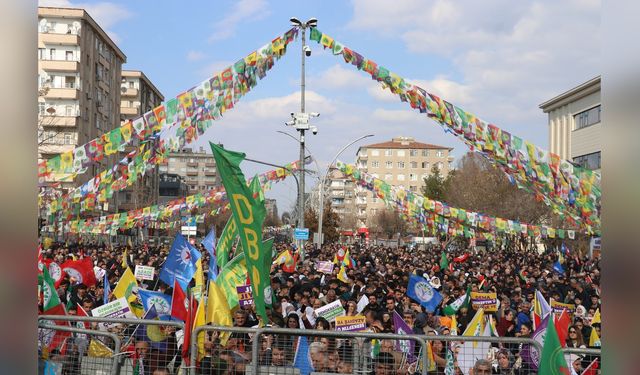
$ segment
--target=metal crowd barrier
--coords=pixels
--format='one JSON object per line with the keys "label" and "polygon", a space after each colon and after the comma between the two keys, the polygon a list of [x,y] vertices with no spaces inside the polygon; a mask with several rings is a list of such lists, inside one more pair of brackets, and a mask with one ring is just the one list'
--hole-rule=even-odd
{"label": "metal crowd barrier", "polygon": [[[539,354],[543,351],[541,345],[536,340],[519,338],[412,335],[275,328],[250,328],[207,326],[197,327],[192,333],[189,351],[190,363],[183,363],[176,342],[174,350],[163,351],[161,346],[168,343],[177,336],[167,327],[183,331],[184,323],[175,321],[105,318],[49,315],[39,317],[39,327],[48,330],[73,333],[74,341],[79,334],[101,342],[113,353],[97,359],[89,356],[87,351],[73,352],[77,357],[80,367],[66,369],[65,374],[133,374],[136,365],[133,345],[139,341],[150,341],[142,364],[149,366],[146,370],[158,368],[166,369],[170,374],[195,374],[199,375],[220,374],[300,374],[300,370],[294,366],[297,349],[307,344],[306,359],[301,354],[298,360],[312,365],[311,374],[333,373],[350,374],[368,374],[378,370],[396,374],[442,374],[446,363],[448,349],[456,353],[457,365],[466,373],[478,359],[487,359],[493,363],[497,363],[496,353],[503,352],[517,353],[528,346]],[[600,349],[567,349],[563,353],[589,356],[600,356]],[[91,328],[81,328],[53,325],[52,322],[87,323]],[[137,341],[139,331],[143,326],[145,337]]]}
{"label": "metal crowd barrier", "polygon": [[[68,332],[76,335],[65,338],[72,342],[65,344],[73,347],[65,349],[70,353],[48,354],[47,360],[43,362],[43,358],[39,358],[39,374],[45,373],[92,374],[118,374],[118,361],[116,357],[120,352],[121,346],[121,341],[116,335],[112,333],[72,327],[46,324],[47,323],[39,323],[37,328],[53,331],[53,333],[62,332]],[[105,358],[104,356],[96,357],[91,356],[92,345],[97,346],[96,352],[100,349],[110,361],[99,360]],[[110,339],[113,344],[113,349],[111,349],[109,343],[97,339],[97,337],[102,337]],[[83,357],[82,352],[89,353]]]}
{"label": "metal crowd barrier", "polygon": [[[74,370],[63,372],[70,375],[83,374],[115,374],[126,375],[133,374],[137,365],[139,374],[141,368],[148,367],[145,371],[151,373],[158,368],[168,369],[171,374],[178,374],[183,365],[181,361],[181,354],[177,347],[176,332],[184,329],[184,323],[176,321],[120,318],[106,318],[75,316],[41,315],[38,320],[40,325],[46,324],[47,328],[64,330],[65,331],[73,327],[47,324],[51,322],[67,322],[83,325],[88,324],[90,328],[72,328],[75,329],[84,329],[84,334],[99,335],[118,338],[118,347],[113,350],[113,367],[109,370],[102,368],[98,371],[82,372]],[[77,358],[80,362],[92,363],[97,361],[89,356],[89,351],[82,351]],[[142,360],[136,360],[136,352],[143,353]],[[139,341],[145,341],[145,344],[135,344]],[[186,374],[186,369],[182,372]]]}

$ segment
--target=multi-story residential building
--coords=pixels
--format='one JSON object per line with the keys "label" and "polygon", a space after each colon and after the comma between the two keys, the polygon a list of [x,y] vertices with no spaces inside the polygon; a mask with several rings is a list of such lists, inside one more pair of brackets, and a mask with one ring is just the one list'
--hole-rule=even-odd
{"label": "multi-story residential building", "polygon": [[[120,126],[120,86],[121,68],[126,59],[124,54],[105,32],[85,10],[69,8],[38,7],[38,85],[39,89],[38,106],[38,160],[47,159],[73,149],[115,128]],[[47,179],[46,184],[56,183],[64,191],[82,184],[103,170],[115,164],[116,154],[91,166],[87,172],[75,177],[68,175],[52,175]]]}
{"label": "multi-story residential building", "polygon": [[539,105],[543,112],[548,114],[549,138],[550,151],[557,154],[562,158],[582,167],[594,170],[599,170],[601,166],[601,141],[603,136],[601,118],[601,77],[598,76],[551,99]]}
{"label": "multi-story residential building", "polygon": [[276,199],[265,198],[265,204],[266,212],[267,216],[278,218],[278,214],[277,203]]}
{"label": "multi-story residential building", "polygon": [[[324,200],[325,206],[328,202],[331,205],[332,209],[338,216],[340,220],[340,230],[354,230],[356,226],[356,199],[355,184],[351,179],[346,177],[343,173],[336,169],[331,169],[325,180],[324,193]],[[312,205],[317,208],[319,204],[319,185],[314,188],[312,196],[313,201]]]}
{"label": "multi-story residential building", "polygon": [[[453,158],[450,154],[453,148],[418,142],[412,137],[396,137],[390,141],[362,146],[357,151],[356,167],[360,170],[368,173],[375,177],[383,180],[391,185],[403,187],[408,190],[419,193],[424,183],[424,178],[428,177],[434,165],[438,168],[442,176],[446,177],[453,168]],[[356,190],[356,202],[358,223],[358,227],[366,227],[370,226],[377,213],[385,207],[384,203],[370,192],[359,187]]]}
{"label": "multi-story residential building", "polygon": [[[120,85],[121,98],[120,107],[122,123],[139,117],[161,104],[164,98],[159,90],[143,72],[132,70],[123,70]],[[159,184],[159,175],[157,167],[149,171],[134,184],[123,191],[117,192],[117,198],[116,203],[118,211],[128,211],[150,206],[156,204],[158,200]],[[120,154],[121,159],[129,152],[139,146],[137,139]]]}
{"label": "multi-story residential building", "polygon": [[164,204],[170,201],[181,198],[185,198],[188,194],[188,188],[182,177],[176,174],[159,173],[158,184],[159,188],[158,197],[158,204]]}
{"label": "multi-story residential building", "polygon": [[159,166],[159,173],[175,174],[182,177],[188,188],[188,194],[205,193],[220,185],[220,181],[217,177],[217,171],[213,155],[205,152],[201,146],[197,153],[190,148],[183,148],[180,152],[170,153],[165,164]]}

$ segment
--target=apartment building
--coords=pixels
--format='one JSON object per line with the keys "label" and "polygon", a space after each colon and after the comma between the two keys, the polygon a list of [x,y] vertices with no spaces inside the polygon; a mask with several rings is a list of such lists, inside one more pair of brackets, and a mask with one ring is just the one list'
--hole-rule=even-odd
{"label": "apartment building", "polygon": [[217,172],[215,160],[212,154],[206,153],[203,147],[200,147],[198,151],[188,148],[183,148],[180,152],[170,153],[165,163],[159,166],[159,174],[174,174],[180,176],[187,185],[189,195],[200,193],[205,193],[210,190],[212,190],[221,183],[217,176]]}
{"label": "apartment building", "polygon": [[[442,175],[446,177],[453,168],[453,158],[450,154],[453,148],[419,142],[411,137],[396,137],[390,141],[362,146],[357,151],[356,165],[358,169],[384,181],[391,185],[403,187],[408,190],[419,193],[424,183],[424,178],[428,177],[433,166],[437,167]],[[370,192],[357,186],[356,191],[356,202],[358,224],[359,228],[370,226],[377,213],[385,207],[384,203]]]}
{"label": "apartment building", "polygon": [[[126,62],[126,56],[87,12],[82,9],[47,7],[38,7],[38,86],[39,90],[38,103],[38,160],[44,160],[73,149],[119,126],[121,122],[120,113],[120,81],[122,64]],[[44,182],[48,185],[54,184],[64,191],[80,185],[95,176],[98,172],[115,164],[116,157],[113,155],[91,166],[87,172],[74,178],[68,175],[52,175]]]}
{"label": "apartment building", "polygon": [[[121,75],[120,90],[121,96],[120,107],[122,123],[140,117],[145,113],[155,108],[163,102],[164,97],[160,91],[143,72],[135,70],[123,70]],[[116,203],[118,211],[128,211],[150,206],[158,203],[159,185],[159,172],[157,167],[149,171],[133,185],[122,191],[116,193],[117,197]],[[120,158],[124,157],[130,151],[139,146],[137,138],[131,145],[126,148],[124,152],[120,154]]]}
{"label": "apartment building", "polygon": [[601,106],[601,77],[598,76],[571,89],[539,105],[543,112],[548,114],[549,147],[551,152],[558,154],[561,158],[572,162],[576,165],[593,170],[600,170],[601,162],[602,137]]}

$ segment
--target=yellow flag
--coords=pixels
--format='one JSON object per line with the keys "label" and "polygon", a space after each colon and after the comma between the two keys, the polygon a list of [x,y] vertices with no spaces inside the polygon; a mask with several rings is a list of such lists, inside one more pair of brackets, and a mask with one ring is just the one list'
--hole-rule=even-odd
{"label": "yellow flag", "polygon": [[435,359],[432,348],[431,342],[427,342],[427,353],[428,363],[428,367],[427,371],[435,371],[437,370],[436,366]]}
{"label": "yellow flag", "polygon": [[[232,326],[233,324],[231,311],[227,299],[222,290],[213,280],[209,280],[209,285],[206,316],[205,320],[207,324],[212,323],[213,325],[224,326]],[[221,335],[221,342],[224,346],[230,334],[226,333]]]}
{"label": "yellow flag", "polygon": [[113,295],[117,298],[125,297],[128,302],[133,313],[138,317],[142,317],[144,314],[144,310],[138,301],[135,293],[134,295],[134,291],[138,292],[137,291],[138,285],[134,275],[130,268],[127,267],[126,269],[113,291]]}
{"label": "yellow flag", "polygon": [[592,347],[600,347],[601,345],[601,341],[596,331],[596,329],[592,327],[589,342],[589,346]]}
{"label": "yellow flag", "polygon": [[288,264],[293,262],[293,260],[289,251],[285,250],[279,254],[276,258],[273,263],[275,265],[279,265],[287,263]]}
{"label": "yellow flag", "polygon": [[113,351],[102,343],[94,339],[93,338],[90,342],[88,350],[88,357],[106,358],[110,358],[114,355]]}
{"label": "yellow flag", "polygon": [[347,275],[346,272],[344,264],[343,264],[340,269],[339,274],[338,272],[337,278],[341,281],[345,283],[349,283],[350,281],[350,280]]}
{"label": "yellow flag", "polygon": [[202,301],[202,297],[204,289],[204,276],[202,266],[202,260],[201,258],[196,261],[196,270],[194,275],[195,283],[195,288],[200,293],[196,294],[200,296],[199,301],[200,302]]}
{"label": "yellow flag", "polygon": [[595,313],[593,317],[592,316],[591,325],[592,325],[596,323],[601,323],[601,317],[600,313],[599,308],[598,308]]}
{"label": "yellow flag", "polygon": [[126,247],[123,254],[122,263],[122,267],[124,268],[128,268],[127,259],[127,251]]}
{"label": "yellow flag", "polygon": [[457,325],[456,314],[454,314],[451,316],[450,329],[451,335],[457,335]]}
{"label": "yellow flag", "polygon": [[484,311],[481,307],[476,313],[467,327],[461,336],[480,336],[484,330]]}
{"label": "yellow flag", "polygon": [[[206,324],[205,319],[205,314],[204,299],[198,304],[198,306],[193,326],[193,330],[200,326],[204,326]],[[199,361],[205,356],[205,350],[204,346],[205,340],[205,332],[198,333],[197,341],[198,355],[197,357]]]}

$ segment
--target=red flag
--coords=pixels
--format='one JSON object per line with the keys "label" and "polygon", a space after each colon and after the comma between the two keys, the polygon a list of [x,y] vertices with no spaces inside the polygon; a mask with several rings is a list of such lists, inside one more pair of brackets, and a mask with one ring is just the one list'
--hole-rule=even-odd
{"label": "red flag", "polygon": [[564,309],[560,315],[554,322],[557,333],[562,347],[566,347],[566,340],[568,333],[569,326],[571,321],[566,309]]}
{"label": "red flag", "polygon": [[597,357],[582,373],[581,375],[597,375],[597,370],[599,367],[599,363]]}
{"label": "red flag", "polygon": [[296,269],[297,262],[300,254],[296,253],[293,256],[293,262],[292,260],[291,264],[287,264],[287,262],[283,263],[281,269],[282,267],[282,271],[286,273],[294,273]]}
{"label": "red flag", "polygon": [[89,287],[95,285],[96,281],[95,274],[93,270],[93,262],[90,257],[86,257],[78,261],[69,260],[62,264],[61,269],[71,276],[77,280],[77,283],[81,283]]}
{"label": "red flag", "polygon": [[[90,317],[80,304],[77,304],[76,311],[77,309],[76,315],[79,316],[86,317]],[[89,329],[90,327],[90,323],[86,321],[84,322],[77,322],[80,323],[85,326],[84,327],[85,329]]]}
{"label": "red flag", "polygon": [[174,284],[173,288],[171,310],[171,316],[186,322],[188,318],[188,301],[185,294],[178,282],[174,280]]}
{"label": "red flag", "polygon": [[47,268],[49,272],[50,276],[51,276],[55,283],[54,287],[59,288],[60,284],[64,279],[67,273],[63,271],[59,264],[50,259],[46,259],[42,262]]}
{"label": "red flag", "polygon": [[183,362],[188,366],[190,366],[190,345],[191,333],[193,329],[193,326],[198,305],[197,300],[191,296],[189,303],[189,307],[187,315],[187,320],[185,321],[184,332],[184,340],[182,346],[182,354]]}
{"label": "red flag", "polygon": [[461,263],[465,261],[469,258],[470,254],[468,253],[466,253],[462,255],[454,258],[453,261],[457,263]]}
{"label": "red flag", "polygon": [[[54,330],[55,332],[51,340],[48,345],[49,352],[61,346],[64,342],[71,334],[71,332]],[[63,304],[59,304],[44,312],[43,311],[43,315],[54,315],[67,316],[66,311]],[[53,323],[59,326],[69,326],[69,322],[65,321],[58,320],[54,320]]]}

